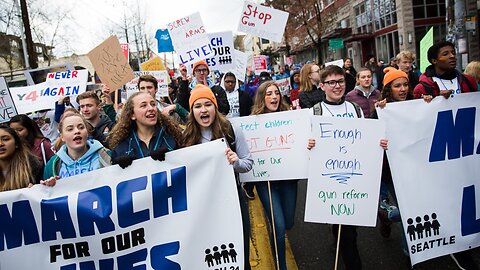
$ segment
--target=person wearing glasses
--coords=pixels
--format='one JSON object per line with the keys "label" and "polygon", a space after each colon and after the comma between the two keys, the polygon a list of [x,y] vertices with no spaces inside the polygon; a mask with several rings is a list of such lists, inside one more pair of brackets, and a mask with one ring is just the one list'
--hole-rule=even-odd
{"label": "person wearing glasses", "polygon": [[324,91],[319,87],[320,81],[320,67],[315,64],[305,64],[302,68],[300,72],[300,89],[298,94],[299,104],[301,108],[311,108],[315,104],[323,100],[325,95]]}
{"label": "person wearing glasses", "polygon": [[218,105],[218,109],[222,114],[226,115],[229,113],[230,109],[226,94],[223,88],[219,85],[215,85],[211,78],[208,77],[210,72],[207,62],[204,60],[193,63],[193,73],[194,77],[190,83],[189,82],[187,76],[187,71],[185,66],[181,66],[180,70],[182,77],[182,79],[180,83],[177,101],[183,108],[190,108],[189,105],[190,92],[199,83],[209,87],[212,91],[217,99]]}
{"label": "person wearing glasses", "polygon": [[[325,97],[323,101],[316,103],[313,107],[314,115],[321,115],[335,117],[358,118],[362,118],[364,117],[362,109],[356,104],[346,100],[344,95],[346,86],[345,71],[340,67],[334,65],[330,65],[323,70],[320,77],[320,86],[325,92]],[[340,238],[340,251],[346,270],[355,269],[362,269],[362,264],[358,250],[357,243],[357,226],[347,225],[343,225]],[[385,139],[380,139],[380,147],[386,150],[389,142]],[[337,238],[339,225],[332,225],[332,232]]]}
{"label": "person wearing glasses", "polygon": [[253,102],[251,98],[243,91],[239,89],[240,85],[234,74],[231,72],[227,72],[222,78],[219,86],[226,90],[225,91],[230,108],[229,112],[226,116],[228,118],[246,116],[250,115]]}

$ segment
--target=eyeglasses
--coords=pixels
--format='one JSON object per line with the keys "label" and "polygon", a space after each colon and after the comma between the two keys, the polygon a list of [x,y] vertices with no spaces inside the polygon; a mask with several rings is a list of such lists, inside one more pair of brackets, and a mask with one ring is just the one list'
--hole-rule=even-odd
{"label": "eyeglasses", "polygon": [[235,81],[225,80],[225,83],[228,84],[235,84]]}
{"label": "eyeglasses", "polygon": [[345,80],[341,79],[342,80],[335,80],[325,81],[322,83],[327,84],[331,87],[332,88],[333,88],[338,84],[340,86],[344,86],[345,84]]}
{"label": "eyeglasses", "polygon": [[208,72],[208,70],[206,69],[197,69],[196,68],[195,73],[203,74]]}

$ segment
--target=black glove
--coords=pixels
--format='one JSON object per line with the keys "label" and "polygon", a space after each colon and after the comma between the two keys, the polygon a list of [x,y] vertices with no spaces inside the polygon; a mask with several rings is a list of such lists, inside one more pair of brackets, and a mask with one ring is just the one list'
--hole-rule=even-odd
{"label": "black glove", "polygon": [[165,153],[168,152],[168,149],[164,147],[162,147],[152,152],[150,155],[153,160],[162,161],[166,160],[165,159]]}
{"label": "black glove", "polygon": [[125,156],[120,156],[113,160],[113,164],[117,164],[123,169],[124,169],[132,164],[133,160],[135,160],[135,157],[130,155],[123,155]]}

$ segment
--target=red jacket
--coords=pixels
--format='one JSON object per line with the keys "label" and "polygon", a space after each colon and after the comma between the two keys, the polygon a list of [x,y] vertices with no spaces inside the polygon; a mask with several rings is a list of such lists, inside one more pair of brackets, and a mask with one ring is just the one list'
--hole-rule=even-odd
{"label": "red jacket", "polygon": [[[440,92],[438,84],[434,81],[433,81],[432,77],[438,77],[432,65],[431,64],[421,76],[420,75],[419,83],[414,89],[413,94],[414,98],[420,98],[424,95],[429,95],[432,93],[426,87],[430,87],[434,97],[438,96]],[[460,87],[462,93],[468,92],[472,92],[477,91],[477,83],[475,79],[469,75],[459,73],[458,71],[454,71],[457,73],[457,77]]]}

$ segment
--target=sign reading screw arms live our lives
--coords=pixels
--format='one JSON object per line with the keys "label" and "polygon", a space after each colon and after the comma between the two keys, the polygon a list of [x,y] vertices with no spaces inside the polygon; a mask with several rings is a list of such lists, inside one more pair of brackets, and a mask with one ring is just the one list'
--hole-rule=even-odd
{"label": "sign reading screw arms live our lives", "polygon": [[[480,92],[459,94],[447,99],[440,96],[435,98],[429,103],[419,100],[390,103],[383,109],[378,109],[379,118],[387,123],[387,137],[389,141],[389,149],[387,153],[392,174],[411,260],[413,264],[436,257],[480,246],[480,110]],[[415,117],[411,117],[411,112],[415,112]]]}
{"label": "sign reading screw arms live our lives", "polygon": [[115,36],[111,36],[87,54],[96,71],[103,83],[107,84],[110,89],[118,89],[134,78],[133,71],[124,55],[123,51],[117,37]]}
{"label": "sign reading screw arms live our lives", "polygon": [[307,177],[308,152],[307,148],[310,131],[309,109],[282,112],[270,113],[253,116],[234,118],[229,119],[234,125],[241,128],[244,134],[254,161],[253,168],[249,173],[240,174],[240,178],[241,182],[298,179],[303,179]]}
{"label": "sign reading screw arms live our lives", "polygon": [[278,10],[246,1],[245,3],[240,17],[240,21],[238,27],[238,31],[250,34],[276,42],[281,42],[289,14],[286,12]]}
{"label": "sign reading screw arms live our lives", "polygon": [[200,15],[198,12],[169,23],[168,26],[168,30],[175,50],[182,64],[193,63],[200,60],[213,56],[213,52],[208,35]]}
{"label": "sign reading screw arms live our lives", "polygon": [[[38,185],[28,189],[0,192],[0,269],[55,269],[60,270],[83,269],[119,270],[134,269],[211,269],[215,268],[243,269],[243,248],[242,223],[233,169],[228,163],[224,154],[225,142],[219,140],[167,153],[165,162],[155,161],[149,157],[136,161],[124,170],[116,165],[60,180],[54,188]],[[219,191],[215,196],[211,196],[211,190]]]}
{"label": "sign reading screw arms live our lives", "polygon": [[352,119],[332,117],[312,116],[312,132],[317,144],[311,151],[309,169],[305,215],[305,221],[310,222],[367,226],[376,226],[380,181],[383,161],[383,150],[379,145],[380,139],[385,138],[385,125],[381,121],[369,119]]}

